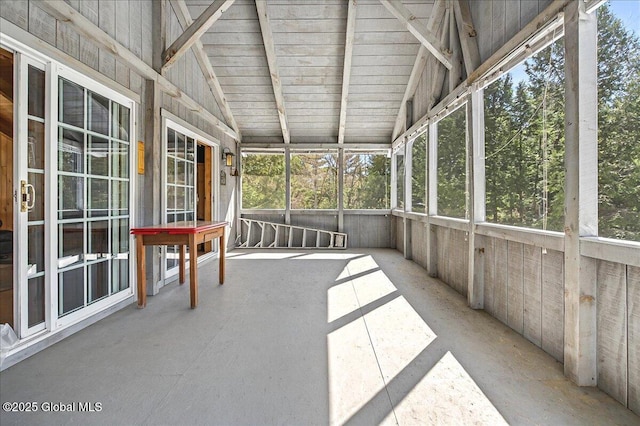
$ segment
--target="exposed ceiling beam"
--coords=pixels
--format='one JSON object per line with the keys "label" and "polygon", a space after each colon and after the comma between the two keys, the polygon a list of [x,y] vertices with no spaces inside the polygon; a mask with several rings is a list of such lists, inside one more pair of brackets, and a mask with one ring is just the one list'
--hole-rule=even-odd
{"label": "exposed ceiling beam", "polygon": [[290,134],[287,119],[284,99],[281,82],[278,69],[275,48],[267,8],[266,0],[255,0],[256,6],[266,55],[270,73],[276,104],[278,114],[283,136],[284,144],[290,144]]}
{"label": "exposed ceiling beam", "polygon": [[[421,45],[415,60],[410,76],[401,104],[400,109],[397,116],[392,135],[394,141],[403,129],[402,128],[406,121],[406,102],[413,97],[426,65],[428,57],[428,51],[424,45]],[[431,12],[427,26],[427,29],[432,32],[438,23],[442,22],[445,12],[445,0],[436,0]]]}
{"label": "exposed ceiling beam", "polygon": [[471,75],[472,72],[480,66],[480,57],[478,45],[477,33],[473,24],[472,18],[467,0],[453,0],[453,7],[464,61],[467,75]]}
{"label": "exposed ceiling beam", "polygon": [[[437,61],[432,57],[428,59],[427,68],[428,72],[431,77],[428,87],[427,105],[427,109],[430,109],[440,98],[444,84],[446,69]],[[444,18],[437,33],[438,38],[442,44],[448,39],[448,35],[449,25],[448,25],[450,13],[452,13],[450,9],[446,7]]]}
{"label": "exposed ceiling beam", "polygon": [[158,73],[154,69],[80,13],[63,0],[43,0],[38,2],[37,6],[57,19],[69,25],[95,45],[109,52],[142,77],[151,80],[157,81],[163,91],[177,100],[192,112],[201,116],[233,139],[238,140],[238,134],[209,111],[204,108],[167,79]]}
{"label": "exposed ceiling beam", "polygon": [[407,29],[412,34],[448,69],[452,69],[452,65],[447,57],[448,55],[442,44],[432,32],[428,30],[426,26],[416,20],[418,19],[399,1],[379,0]]}
{"label": "exposed ceiling beam", "polygon": [[464,67],[461,55],[461,48],[458,31],[457,31],[455,14],[453,8],[452,1],[449,1],[449,8],[450,12],[448,21],[444,24],[449,26],[449,50],[451,53],[451,61],[453,66],[449,71],[449,80],[448,91],[450,92],[462,82],[463,68]]}
{"label": "exposed ceiling beam", "polygon": [[[196,59],[205,78],[211,89],[212,94],[215,98],[226,121],[238,134],[241,139],[241,134],[225,95],[218,79],[213,69],[208,56],[205,52],[202,42],[198,39],[193,45],[193,49]],[[184,28],[190,26],[193,21],[191,18],[188,8],[184,0],[170,0],[173,8],[180,24]]]}
{"label": "exposed ceiling beam", "polygon": [[351,70],[353,47],[355,32],[356,11],[357,5],[357,0],[350,0],[348,6],[347,25],[346,29],[344,63],[343,70],[342,90],[341,105],[339,122],[338,143],[340,144],[344,143],[345,132],[346,128],[346,119]]}
{"label": "exposed ceiling beam", "polygon": [[197,42],[200,38],[222,15],[236,0],[216,0],[209,6],[205,10],[192,24],[188,26],[180,36],[162,53],[163,65],[163,70],[167,69],[180,58],[183,54],[187,52],[192,45]]}

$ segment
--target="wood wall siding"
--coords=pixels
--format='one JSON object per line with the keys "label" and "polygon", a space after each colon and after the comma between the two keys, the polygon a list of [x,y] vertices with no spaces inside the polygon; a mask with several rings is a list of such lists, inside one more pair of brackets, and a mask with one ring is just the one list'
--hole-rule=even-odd
{"label": "wood wall siding", "polygon": [[[79,36],[69,24],[57,20],[39,7],[37,1],[29,0],[4,0],[0,9],[0,16],[22,28],[125,87],[140,95],[143,90],[144,79],[119,60],[110,52],[100,48],[84,37]],[[69,4],[80,13],[149,65],[152,65],[152,0],[69,0]],[[198,66],[193,53],[190,51],[168,70],[166,77],[186,94],[223,121],[222,115],[206,81]],[[163,108],[207,133],[224,141],[229,140],[216,127],[182,105],[166,93]],[[167,21],[168,39],[176,39],[182,30],[170,5],[167,9]],[[138,134],[144,134],[142,115],[138,121]]]}
{"label": "wood wall siding", "polygon": [[[483,248],[484,310],[529,340],[561,363],[564,359],[564,252],[533,245],[476,234],[477,246]],[[640,345],[640,267],[602,260],[597,260],[597,285],[597,349],[598,387],[635,412],[640,414]],[[466,240],[466,232],[440,226],[430,225],[435,231],[437,258],[438,278],[463,295],[467,295],[468,265],[468,244]],[[427,262],[427,234],[429,228],[424,222],[412,220],[412,249],[413,261],[426,268]],[[391,220],[397,228],[395,244],[401,252],[403,245],[403,217],[395,216]]]}
{"label": "wood wall siding", "polygon": [[597,261],[597,345],[598,387],[635,412],[640,414],[640,343],[640,268],[617,263],[601,260]]}
{"label": "wood wall siding", "polygon": [[437,253],[438,278],[447,283],[458,292],[466,297],[468,290],[467,284],[468,270],[468,242],[466,236],[466,232],[438,226],[435,229]]}
{"label": "wood wall siding", "polygon": [[564,253],[531,245],[483,236],[480,236],[481,244],[484,248],[484,310],[519,333],[554,357],[558,361],[563,362],[564,332]]}

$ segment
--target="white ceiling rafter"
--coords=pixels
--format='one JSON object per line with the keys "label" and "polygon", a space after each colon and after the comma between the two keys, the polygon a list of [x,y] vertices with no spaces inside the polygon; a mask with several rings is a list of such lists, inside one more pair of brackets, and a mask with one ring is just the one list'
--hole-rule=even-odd
{"label": "white ceiling rafter", "polygon": [[[430,109],[440,98],[444,84],[446,69],[441,63],[435,60],[432,56],[428,61],[427,66],[427,70],[432,76],[428,90],[428,100],[427,105]],[[449,17],[452,12],[448,6],[445,10],[445,15],[441,22],[437,32],[437,36],[441,43],[445,43],[448,39],[449,29]]]}
{"label": "white ceiling rafter", "polygon": [[411,34],[419,40],[421,44],[427,48],[448,70],[453,66],[448,57],[449,55],[446,49],[443,48],[440,40],[424,25],[417,20],[416,16],[399,1],[384,0],[380,0],[387,10],[395,16],[407,29]]}
{"label": "white ceiling rafter", "polygon": [[216,0],[209,6],[205,10],[196,20],[192,22],[176,40],[163,52],[162,56],[163,64],[162,69],[166,70],[180,58],[193,44],[197,42],[200,38],[222,15],[236,0]]}
{"label": "white ceiling rafter", "polygon": [[67,3],[61,0],[41,0],[37,6],[57,19],[69,25],[99,47],[109,52],[142,77],[157,82],[163,92],[174,98],[192,112],[201,116],[233,139],[238,140],[238,134],[213,114],[183,92],[169,80],[157,72],[144,61]]}
{"label": "white ceiling rafter", "polygon": [[[402,127],[406,120],[406,102],[413,97],[421,78],[429,56],[428,51],[424,45],[421,45],[415,60],[410,76],[401,104],[395,123],[392,135],[392,140],[395,140],[399,134],[403,131]],[[445,13],[445,0],[436,0],[431,12],[427,26],[427,29],[432,32],[438,23],[443,21]]]}
{"label": "white ceiling rafter", "polygon": [[338,143],[343,145],[345,136],[346,124],[347,107],[351,72],[354,37],[355,39],[355,26],[356,16],[357,0],[349,0],[347,22],[345,41],[345,48],[343,72],[342,89],[339,124]]}
{"label": "white ceiling rafter", "polygon": [[477,33],[475,29],[469,7],[468,0],[453,0],[453,7],[464,61],[467,75],[471,75],[472,72],[477,69],[481,62],[479,53]]}
{"label": "white ceiling rafter", "polygon": [[272,30],[268,13],[266,0],[255,0],[264,46],[275,98],[277,110],[284,142],[286,144],[290,144],[290,133],[287,118],[281,80],[279,74]]}
{"label": "white ceiling rafter", "polygon": [[[228,125],[235,130],[241,139],[241,133],[219,81],[213,69],[208,56],[205,52],[202,42],[198,38],[192,47],[197,61],[213,94]],[[191,25],[193,21],[186,4],[184,0],[170,0],[172,6],[180,24],[184,29]]]}

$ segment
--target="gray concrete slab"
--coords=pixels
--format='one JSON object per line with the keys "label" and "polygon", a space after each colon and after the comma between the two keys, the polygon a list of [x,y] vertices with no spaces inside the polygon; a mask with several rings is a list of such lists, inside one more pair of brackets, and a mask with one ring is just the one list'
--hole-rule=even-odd
{"label": "gray concrete slab", "polygon": [[[340,252],[287,251],[234,251],[229,254],[226,285],[216,284],[216,261],[201,266],[199,307],[191,311],[187,286],[169,285],[148,300],[147,309],[126,308],[20,363],[0,373],[0,401],[38,402],[38,413],[0,413],[1,425],[110,424],[211,424],[215,425],[434,424],[640,424],[640,418],[597,389],[576,387],[563,377],[561,364],[486,313],[468,309],[464,298],[392,249],[359,250]],[[100,402],[101,412],[59,412],[42,412],[43,403]]]}

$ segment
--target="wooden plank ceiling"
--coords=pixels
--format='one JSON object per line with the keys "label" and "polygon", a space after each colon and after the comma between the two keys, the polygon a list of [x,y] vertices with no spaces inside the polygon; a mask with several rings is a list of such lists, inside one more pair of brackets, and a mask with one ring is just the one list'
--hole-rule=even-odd
{"label": "wooden plank ceiling", "polygon": [[[343,89],[348,89],[344,126],[344,143],[390,143],[395,124],[421,42],[378,0],[358,0],[350,7],[355,19],[351,59],[345,62],[349,5],[348,0],[267,0],[262,6],[262,15],[260,20],[255,0],[236,0],[201,37],[202,48],[209,60],[241,134],[243,143],[283,143],[289,139],[291,143],[338,143]],[[422,25],[427,25],[433,6],[433,0],[402,0],[402,5],[408,9]],[[171,5],[184,1],[194,22],[214,0],[173,0]],[[343,87],[344,72],[349,72],[349,86]],[[349,70],[343,69],[347,62]]]}

